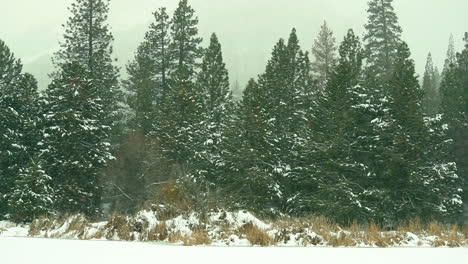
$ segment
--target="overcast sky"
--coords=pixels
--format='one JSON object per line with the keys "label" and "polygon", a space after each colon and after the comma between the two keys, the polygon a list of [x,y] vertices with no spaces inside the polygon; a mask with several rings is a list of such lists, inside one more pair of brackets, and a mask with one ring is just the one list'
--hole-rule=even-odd
{"label": "overcast sky", "polygon": [[[334,31],[338,41],[342,39],[348,28],[353,28],[361,37],[367,18],[366,10],[368,0],[189,0],[200,20],[199,29],[201,36],[207,41],[211,32],[216,32],[222,44],[226,62],[231,74],[231,80],[239,80],[243,87],[249,77],[254,77],[261,73],[276,41],[281,37],[287,38],[292,27],[296,27],[303,48],[309,51],[324,19]],[[63,31],[61,25],[66,22],[69,15],[67,8],[73,0],[2,0],[0,7],[0,37],[25,64],[25,69],[36,75],[44,85],[47,72],[50,71],[50,55],[56,50]],[[442,67],[450,34],[454,34],[457,50],[461,50],[463,33],[468,30],[468,0],[394,0],[394,6],[403,29],[403,39],[408,42],[417,65],[418,74],[422,74],[426,58],[428,52],[432,52],[436,66]],[[153,11],[162,6],[166,6],[172,14],[179,0],[112,0],[109,21],[115,37],[115,55],[123,66],[130,59],[137,46],[141,41],[148,25],[151,21]]]}

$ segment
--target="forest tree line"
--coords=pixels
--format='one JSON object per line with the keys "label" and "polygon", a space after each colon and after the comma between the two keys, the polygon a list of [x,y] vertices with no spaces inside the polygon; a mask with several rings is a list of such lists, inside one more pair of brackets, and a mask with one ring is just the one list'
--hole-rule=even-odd
{"label": "forest tree line", "polygon": [[112,37],[107,20],[110,0],[75,0],[70,8],[71,16],[65,26],[64,38],[53,58],[55,69],[51,74],[52,81],[45,91],[38,92],[35,77],[22,71],[22,64],[0,39],[0,217],[26,222],[42,215],[62,213],[81,213],[98,218],[105,210],[131,212],[148,202],[158,203],[167,198],[190,200],[195,209],[222,207],[228,209],[241,208],[264,214],[298,216],[315,215],[326,216],[343,223],[373,221],[390,225],[415,217],[446,222],[461,222],[468,189],[468,35],[464,36],[465,48],[457,54],[451,37],[443,72],[434,67],[430,53],[420,86],[409,47],[401,37],[402,31],[391,0],[370,0],[365,35],[361,38],[350,29],[338,46],[332,30],[325,21],[310,53],[301,47],[295,28],[275,44],[264,72],[249,81],[240,100],[234,100],[220,42],[214,32],[207,47],[201,47],[202,39],[198,33],[198,18],[187,0],[181,0],[171,16],[163,6],[153,13],[153,21],[126,69],[128,77],[122,81],[112,56]]}

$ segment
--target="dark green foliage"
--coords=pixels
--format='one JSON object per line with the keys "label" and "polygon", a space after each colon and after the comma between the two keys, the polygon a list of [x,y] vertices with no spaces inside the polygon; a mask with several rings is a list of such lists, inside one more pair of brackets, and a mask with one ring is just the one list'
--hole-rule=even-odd
{"label": "dark green foliage", "polygon": [[127,103],[135,114],[129,125],[134,129],[141,130],[145,136],[154,131],[155,121],[159,107],[165,99],[168,87],[168,76],[173,64],[169,47],[171,42],[170,30],[171,22],[165,8],[160,8],[153,14],[155,19],[145,36],[145,40],[141,43],[136,52],[134,60],[129,63],[127,67],[128,79],[124,82],[124,86],[128,92]]}
{"label": "dark green foliage", "polygon": [[456,161],[459,175],[463,178],[465,183],[464,188],[464,202],[468,201],[468,163],[466,157],[466,151],[468,148],[468,137],[466,132],[468,128],[467,125],[468,121],[468,43],[462,52],[457,54],[457,59],[456,63],[452,63],[448,70],[445,73],[441,86],[441,91],[442,99],[441,110],[443,114],[444,122],[448,127],[448,135],[453,141],[450,150],[450,157]]}
{"label": "dark green foliage", "polygon": [[46,162],[45,169],[48,175],[52,177],[56,206],[59,211],[85,213],[89,215],[98,215],[100,211],[100,206],[102,191],[102,186],[99,177],[102,170],[111,159],[109,137],[112,128],[105,125],[106,114],[103,101],[99,96],[98,89],[86,75],[87,71],[77,62],[62,66],[61,75],[53,81],[47,90],[45,99],[46,103],[44,116],[45,120],[44,141],[44,148],[42,157]]}
{"label": "dark green foliage", "polygon": [[189,159],[195,156],[192,146],[196,146],[201,137],[200,133],[203,119],[203,102],[201,96],[202,92],[198,86],[194,83],[195,78],[195,74],[199,68],[199,61],[202,56],[202,49],[199,45],[203,39],[198,37],[198,31],[197,27],[198,21],[194,14],[194,10],[189,6],[186,0],[181,0],[176,10],[172,19],[171,32],[172,41],[170,45],[170,51],[171,57],[174,61],[174,66],[169,76],[168,88],[165,100],[160,104],[158,112],[156,134],[160,141],[161,145],[166,157],[183,165],[183,167],[187,167]]}
{"label": "dark green foliage", "polygon": [[127,71],[129,78],[124,82],[124,86],[128,92],[127,97],[127,102],[129,106],[134,112],[134,116],[129,124],[133,129],[140,130],[146,135],[152,131],[155,108],[155,89],[157,85],[153,78],[154,65],[154,61],[149,55],[151,51],[151,47],[148,42],[144,42],[139,46],[134,60],[127,65]]}
{"label": "dark green foliage", "polygon": [[394,11],[392,4],[393,0],[371,0],[368,4],[368,22],[365,26],[366,32],[364,39],[366,43],[365,48],[367,65],[366,72],[367,78],[371,85],[375,85],[382,81],[387,81],[391,77],[394,66],[393,65],[400,39],[402,31],[401,27],[398,24],[398,18]]}
{"label": "dark green foliage", "polygon": [[29,222],[40,217],[41,216],[53,214],[54,202],[54,191],[52,187],[52,178],[48,175],[46,173],[42,167],[33,160],[30,161],[31,166],[20,169],[13,190],[9,195],[8,199],[10,218],[17,222]]}
{"label": "dark green foliage", "polygon": [[21,74],[22,66],[19,60],[16,60],[4,42],[0,40],[0,150],[0,218],[5,217],[8,213],[13,213],[8,205],[13,192],[17,191],[17,181],[21,172],[31,164],[31,157],[35,155],[37,148],[36,144],[39,139],[38,118],[37,114],[38,110],[38,104],[37,83],[33,76],[29,74]]}
{"label": "dark green foliage", "polygon": [[118,137],[118,122],[121,118],[120,109],[120,104],[122,100],[122,95],[118,86],[118,73],[119,69],[113,65],[113,60],[112,55],[113,49],[112,45],[113,39],[109,26],[107,23],[109,7],[109,0],[75,0],[69,9],[71,15],[64,27],[65,31],[64,35],[64,39],[60,44],[60,49],[54,56],[53,61],[56,67],[56,72],[51,75],[54,77],[60,76],[60,72],[65,65],[72,63],[78,63],[86,69],[85,75],[88,80],[92,80],[92,84],[96,87],[96,92],[101,99],[106,117],[103,124],[113,129],[113,136]]}
{"label": "dark green foliage", "polygon": [[359,38],[355,36],[353,31],[349,30],[339,49],[340,56],[338,64],[332,74],[325,90],[316,95],[310,121],[309,138],[305,151],[304,160],[308,177],[308,189],[302,189],[301,200],[296,208],[304,212],[319,211],[325,215],[347,223],[353,219],[361,220],[366,218],[369,208],[365,206],[363,199],[365,190],[364,179],[370,172],[367,161],[366,146],[366,123],[370,121],[371,113],[367,108],[371,103],[368,99],[367,91],[360,86],[362,79],[362,62],[364,55]]}
{"label": "dark green foliage", "polygon": [[439,88],[439,81],[440,77],[438,73],[437,68],[434,68],[432,57],[431,53],[429,53],[427,60],[425,71],[423,77],[423,81],[422,88],[424,92],[423,103],[423,108],[425,113],[430,116],[434,116],[439,110],[440,101]]}
{"label": "dark green foliage", "polygon": [[197,148],[196,165],[197,169],[194,173],[197,178],[205,179],[212,183],[219,182],[224,175],[225,162],[222,156],[222,147],[226,145],[227,138],[225,133],[231,113],[233,109],[232,95],[229,86],[229,80],[228,73],[222,55],[221,46],[216,35],[213,33],[211,37],[209,47],[205,50],[201,70],[198,75],[196,84],[201,93],[203,111],[203,121],[201,131],[201,140],[197,143],[200,145],[192,147]]}
{"label": "dark green foliage", "polygon": [[[310,91],[310,72],[308,54],[301,51],[295,30],[292,30],[287,45],[282,38],[275,46],[271,58],[266,67],[265,73],[259,76],[258,84],[251,79],[244,93],[237,116],[234,135],[238,135],[239,139],[233,139],[233,145],[228,149],[236,154],[229,154],[236,159],[231,164],[231,169],[237,173],[231,181],[236,181],[235,185],[241,185],[242,192],[246,197],[239,197],[244,199],[243,203],[263,211],[271,209],[284,212],[290,210],[290,198],[296,194],[296,180],[299,175],[293,170],[296,166],[298,151],[302,144],[303,139],[299,137],[299,132],[307,125],[305,120],[307,109],[305,97]],[[247,198],[249,192],[255,197]]]}
{"label": "dark green foliage", "polygon": [[46,91],[45,120],[45,136],[46,147],[44,157],[47,161],[44,165],[47,174],[52,177],[53,185],[56,197],[56,208],[61,211],[85,213],[89,215],[98,215],[100,211],[102,187],[99,177],[107,163],[112,158],[110,151],[122,128],[119,122],[121,117],[120,110],[121,94],[118,87],[118,69],[113,65],[112,52],[112,44],[113,38],[107,22],[109,7],[109,0],[76,0],[70,7],[71,16],[65,26],[64,41],[60,43],[61,49],[55,54],[54,61],[56,72],[51,75],[55,78]]}
{"label": "dark green foliage", "polygon": [[202,57],[203,49],[199,46],[202,41],[202,38],[198,37],[198,19],[195,15],[193,8],[189,5],[187,0],[180,0],[178,7],[175,11],[171,23],[171,36],[173,41],[170,48],[171,54],[171,58],[173,58],[175,62],[175,70],[181,77],[188,78],[194,77],[195,72],[199,65],[199,59]]}

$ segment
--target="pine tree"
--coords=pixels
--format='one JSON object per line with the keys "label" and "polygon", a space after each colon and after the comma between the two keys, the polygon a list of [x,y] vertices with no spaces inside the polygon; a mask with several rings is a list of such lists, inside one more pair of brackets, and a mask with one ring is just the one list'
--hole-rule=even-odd
{"label": "pine tree", "polygon": [[180,0],[178,7],[175,11],[172,20],[171,30],[172,42],[170,46],[171,56],[175,61],[175,69],[172,74],[190,79],[194,77],[196,71],[199,67],[199,60],[202,57],[203,49],[199,46],[202,41],[202,38],[198,37],[198,31],[197,27],[198,23],[198,19],[195,15],[193,8],[189,5],[187,0]]}
{"label": "pine tree", "polygon": [[89,215],[99,215],[100,207],[102,191],[102,185],[99,178],[102,170],[111,159],[109,137],[112,129],[103,122],[106,117],[105,108],[99,94],[99,88],[93,84],[93,80],[86,77],[88,70],[76,62],[62,66],[60,76],[55,78],[46,91],[45,104],[45,113],[44,148],[42,157],[46,162],[44,169],[52,179],[52,185],[55,192],[55,203],[57,210],[62,212],[85,213]]}
{"label": "pine tree", "polygon": [[[129,196],[134,198],[130,199],[124,195],[116,201],[117,207],[127,210],[133,209],[144,202],[147,196],[146,189],[149,171],[155,166],[155,160],[162,160],[157,140],[155,140],[156,132],[159,126],[159,121],[161,106],[168,92],[168,77],[173,65],[169,48],[171,41],[170,30],[171,22],[165,8],[161,7],[153,13],[154,19],[145,35],[143,42],[138,47],[134,58],[127,66],[128,79],[123,82],[127,94],[126,99],[131,111],[131,116],[126,125],[129,131],[127,136],[119,151],[120,159],[112,163],[108,173],[113,182],[113,186],[120,186],[112,191],[124,192]],[[160,171],[166,170],[161,166]]]}
{"label": "pine tree", "polygon": [[310,122],[310,128],[307,132],[310,136],[306,147],[303,161],[306,172],[301,186],[305,186],[298,197],[296,207],[306,212],[318,211],[322,214],[333,218],[340,222],[347,223],[353,220],[364,220],[369,213],[369,208],[364,200],[365,177],[369,172],[369,163],[366,163],[366,149],[364,149],[366,135],[363,131],[362,125],[370,121],[370,117],[363,111],[355,106],[369,105],[366,96],[366,92],[360,85],[362,81],[362,64],[364,53],[359,39],[350,29],[339,48],[340,57],[336,68],[332,73],[326,88],[315,97]]}
{"label": "pine tree", "polygon": [[438,90],[438,79],[436,71],[433,64],[431,53],[429,53],[423,78],[422,88],[424,92],[423,103],[424,112],[430,116],[434,116],[438,111],[439,106],[440,102],[440,98]]}
{"label": "pine tree", "polygon": [[185,173],[188,169],[189,161],[195,154],[192,148],[201,137],[200,132],[201,123],[203,119],[203,102],[201,96],[202,92],[195,84],[195,74],[199,68],[199,61],[202,56],[202,48],[199,46],[202,40],[198,35],[198,31],[197,27],[198,21],[191,6],[188,5],[187,0],[181,0],[178,7],[175,11],[172,19],[171,32],[172,41],[169,48],[171,57],[174,61],[173,68],[170,72],[166,99],[161,103],[157,119],[158,127],[156,133],[167,158],[176,162],[182,166]]}
{"label": "pine tree", "polygon": [[34,220],[41,216],[53,214],[54,202],[54,192],[52,188],[52,178],[45,172],[40,163],[32,161],[31,166],[20,169],[19,173],[12,191],[8,198],[9,210],[12,219],[16,221],[27,222]]}
{"label": "pine tree", "polygon": [[270,198],[272,196],[271,189],[266,187],[270,186],[272,180],[264,170],[265,165],[263,161],[269,146],[265,140],[265,136],[268,132],[268,127],[266,114],[263,103],[267,100],[265,92],[261,90],[258,84],[254,79],[250,79],[246,87],[243,91],[243,95],[241,100],[235,109],[235,113],[230,121],[226,134],[229,140],[226,145],[224,155],[228,169],[223,181],[219,185],[229,198],[229,200],[233,206],[241,208],[254,208],[258,210],[264,209],[265,205],[269,206],[273,205]]}
{"label": "pine tree", "polygon": [[444,78],[447,72],[450,68],[451,67],[456,65],[457,61],[455,48],[454,39],[453,35],[451,33],[449,40],[449,42],[446,54],[446,58],[444,63],[444,67],[442,73],[442,79]]}
{"label": "pine tree", "polygon": [[333,69],[337,62],[336,55],[337,48],[336,45],[336,40],[331,29],[328,26],[326,21],[324,21],[318,36],[314,42],[314,46],[312,48],[312,53],[316,59],[312,63],[312,70],[315,76],[318,80],[319,86],[322,90],[325,87]]}
{"label": "pine tree", "polygon": [[394,11],[392,4],[393,0],[371,0],[367,9],[368,15],[368,21],[365,27],[367,32],[364,36],[367,66],[366,73],[367,77],[371,83],[371,85],[375,85],[382,81],[388,81],[392,74],[394,62],[398,46],[399,46],[402,30],[398,23],[398,18]]}
{"label": "pine tree", "polygon": [[113,38],[107,22],[109,7],[109,0],[76,0],[70,7],[71,16],[65,26],[64,41],[59,44],[61,48],[55,55],[53,60],[56,67],[56,72],[52,74],[54,80],[47,90],[46,123],[46,134],[50,135],[48,145],[45,169],[48,175],[52,177],[57,201],[56,206],[60,210],[85,213],[91,215],[99,214],[102,189],[98,176],[111,158],[110,151],[111,143],[115,143],[119,128],[121,94],[118,87],[118,68],[113,65],[112,52],[112,44]]}
{"label": "pine tree", "polygon": [[122,100],[122,95],[118,86],[118,75],[119,69],[113,65],[113,60],[112,56],[113,48],[112,46],[113,38],[107,23],[110,0],[75,0],[69,9],[71,16],[64,27],[65,31],[64,36],[64,41],[60,43],[60,50],[54,54],[53,62],[56,68],[56,72],[52,74],[52,77],[60,76],[60,72],[65,65],[76,62],[84,66],[86,70],[86,78],[93,81],[93,85],[97,87],[96,91],[102,100],[106,117],[102,121],[114,130],[113,136],[118,136],[117,124],[121,116],[119,107]]}
{"label": "pine tree", "polygon": [[169,47],[171,42],[170,31],[171,22],[165,8],[161,8],[153,13],[155,21],[150,26],[149,30],[145,35],[145,39],[138,48],[133,61],[128,64],[127,71],[129,78],[123,83],[128,93],[127,102],[135,114],[133,122],[136,128],[143,131],[143,135],[147,135],[151,132],[153,132],[159,106],[166,96],[168,87],[168,77],[173,61],[171,60]]}
{"label": "pine tree", "polygon": [[22,65],[20,61],[16,59],[4,42],[0,40],[0,149],[0,218],[5,217],[8,213],[12,213],[8,205],[8,200],[15,188],[15,184],[21,171],[29,165],[31,156],[35,155],[36,151],[36,144],[39,138],[38,127],[36,126],[37,120],[38,102],[37,83],[33,76],[29,74],[22,74]]}
{"label": "pine tree", "polygon": [[225,163],[221,157],[222,151],[221,146],[225,145],[226,137],[225,132],[232,107],[232,94],[229,87],[229,81],[228,72],[223,61],[221,46],[215,33],[213,33],[210,40],[210,45],[205,51],[201,70],[197,78],[197,86],[202,94],[204,119],[203,122],[203,137],[197,150],[200,160],[196,163],[202,163],[197,165],[200,169],[198,173],[209,181],[214,183],[215,177],[222,177],[221,170]]}
{"label": "pine tree", "polygon": [[149,43],[145,41],[138,48],[134,60],[130,62],[127,66],[128,79],[123,84],[128,93],[126,97],[127,102],[134,115],[129,124],[132,128],[142,132],[145,135],[149,134],[152,130],[155,107],[155,89],[157,85],[153,78],[154,64],[153,59],[150,57],[151,47]]}
{"label": "pine tree", "polygon": [[466,142],[468,142],[466,130],[467,129],[468,109],[468,40],[465,48],[462,52],[457,54],[457,62],[449,64],[451,65],[445,73],[444,77],[441,84],[441,92],[442,98],[441,111],[443,114],[444,122],[448,127],[447,133],[449,138],[453,140],[453,143],[450,148],[450,157],[456,162],[458,170],[458,174],[463,178],[465,183],[464,188],[464,195],[463,199],[466,203],[468,200],[468,164],[466,160],[466,150],[468,146]]}
{"label": "pine tree", "polygon": [[155,21],[150,27],[150,31],[146,34],[145,39],[149,42],[151,47],[150,56],[154,62],[154,77],[159,87],[156,93],[156,104],[159,105],[165,100],[168,87],[168,78],[174,64],[170,48],[172,41],[170,30],[172,26],[172,22],[169,17],[166,11],[166,8],[161,8],[154,13]]}
{"label": "pine tree", "polygon": [[381,149],[376,153],[380,158],[377,164],[378,168],[377,181],[382,191],[379,212],[376,217],[391,223],[418,216],[425,219],[434,218],[441,219],[455,215],[460,212],[460,204],[452,204],[459,195],[456,186],[458,181],[453,163],[439,150],[443,149],[446,142],[444,137],[434,132],[443,128],[438,124],[434,124],[440,128],[430,125],[425,121],[421,102],[424,94],[418,83],[414,68],[414,63],[410,58],[410,51],[406,44],[402,43],[398,49],[395,64],[395,70],[388,84],[389,98],[387,104],[388,110],[384,115],[382,119],[385,125],[380,128],[380,139]]}
{"label": "pine tree", "polygon": [[254,194],[254,197],[241,197],[248,206],[263,211],[287,212],[291,210],[291,197],[295,194],[296,190],[294,182],[299,178],[298,172],[292,170],[295,166],[299,149],[303,139],[299,137],[299,131],[305,127],[306,107],[303,96],[309,91],[310,79],[310,72],[308,54],[301,51],[295,29],[293,29],[287,43],[282,39],[278,41],[272,52],[272,56],[267,64],[265,72],[259,76],[258,84],[251,79],[245,91],[239,109],[237,125],[244,140],[234,147],[227,147],[231,149],[237,149],[242,152],[232,156],[250,157],[251,160],[239,163],[231,162],[233,171],[239,172],[235,185],[241,184],[243,191]]}

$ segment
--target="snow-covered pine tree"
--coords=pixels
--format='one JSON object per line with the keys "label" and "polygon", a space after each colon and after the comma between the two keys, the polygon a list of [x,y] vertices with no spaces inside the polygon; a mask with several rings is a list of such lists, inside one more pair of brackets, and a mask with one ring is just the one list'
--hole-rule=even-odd
{"label": "snow-covered pine tree", "polygon": [[245,180],[244,184],[250,185],[248,190],[255,194],[248,202],[249,206],[262,210],[272,209],[286,212],[291,209],[290,197],[295,193],[295,179],[299,178],[297,171],[292,171],[298,159],[298,148],[302,146],[303,139],[299,137],[299,133],[306,125],[306,108],[302,96],[309,92],[310,78],[310,70],[308,54],[301,51],[295,29],[293,29],[287,44],[282,38],[278,41],[272,52],[272,57],[267,64],[265,72],[259,76],[258,84],[253,81],[250,81],[240,105],[239,127],[243,127],[245,142],[241,142],[242,148],[246,152],[240,156],[255,157],[246,163],[237,165],[244,174],[240,177]]}
{"label": "snow-covered pine tree", "polygon": [[168,80],[170,72],[174,70],[174,62],[170,48],[172,40],[170,31],[172,26],[172,22],[169,17],[166,11],[166,8],[161,8],[154,13],[155,22],[151,24],[150,31],[145,35],[145,40],[149,42],[151,47],[150,56],[154,62],[154,68],[155,74],[154,78],[159,86],[156,93],[156,105],[160,105],[165,100],[168,88]]}
{"label": "snow-covered pine tree", "polygon": [[315,58],[312,63],[312,72],[314,73],[314,77],[318,79],[318,86],[320,89],[324,89],[333,69],[337,62],[336,53],[337,50],[335,37],[333,35],[333,31],[329,27],[325,20],[318,35],[315,40],[312,49],[312,54]]}
{"label": "snow-covered pine tree", "polygon": [[158,108],[167,93],[168,75],[171,68],[172,61],[170,55],[169,46],[171,42],[170,35],[170,30],[171,22],[165,8],[161,8],[153,13],[155,21],[150,25],[149,30],[145,33],[145,38],[138,48],[134,58],[127,66],[128,79],[124,82],[124,86],[128,93],[127,98],[127,102],[134,113],[134,117],[131,125],[134,129],[141,130],[145,136],[154,131],[155,121]]}
{"label": "snow-covered pine tree", "polygon": [[126,95],[126,100],[132,112],[132,116],[129,120],[129,124],[127,124],[132,130],[141,131],[144,135],[148,135],[153,129],[153,122],[154,122],[156,91],[157,85],[154,78],[154,59],[150,56],[151,46],[147,41],[143,41],[138,48],[134,58],[127,66],[128,79],[123,82],[123,85],[127,92]]}
{"label": "snow-covered pine tree", "polygon": [[[169,48],[171,40],[170,31],[171,22],[165,8],[161,7],[153,13],[154,19],[145,35],[143,42],[138,47],[134,57],[127,66],[128,78],[122,82],[126,92],[126,101],[130,108],[130,114],[126,124],[128,131],[125,141],[121,146],[118,152],[117,160],[113,162],[106,173],[112,182],[113,190],[108,193],[118,193],[116,201],[117,208],[125,210],[131,210],[142,204],[146,200],[150,172],[155,166],[155,160],[162,161],[158,143],[155,139],[157,130],[159,126],[158,120],[160,116],[160,107],[167,93],[168,85],[168,76],[173,64],[170,55]],[[160,164],[159,170],[164,174],[166,167]],[[130,200],[127,196],[132,197]],[[123,191],[126,195],[122,195]]]}
{"label": "snow-covered pine tree", "polygon": [[434,116],[438,111],[439,106],[440,102],[440,98],[438,90],[438,79],[436,71],[434,67],[431,53],[429,53],[427,59],[425,70],[423,77],[422,88],[424,92],[423,103],[422,101],[424,112],[429,116]]}
{"label": "snow-covered pine tree", "polygon": [[203,50],[200,46],[202,38],[198,37],[198,31],[197,26],[198,22],[193,9],[187,2],[187,0],[181,0],[178,7],[175,11],[172,19],[171,30],[172,41],[169,48],[170,53],[173,60],[173,68],[170,73],[166,97],[159,107],[157,121],[158,124],[156,133],[167,158],[181,165],[183,169],[183,174],[187,172],[189,161],[195,154],[193,148],[201,138],[202,135],[200,135],[203,117],[203,102],[201,97],[202,93],[200,89],[194,84],[196,75],[201,61]]}
{"label": "snow-covered pine tree", "polygon": [[457,59],[455,63],[451,63],[451,65],[445,73],[441,85],[441,93],[442,97],[441,110],[443,114],[444,123],[448,125],[448,129],[447,133],[449,138],[454,141],[450,149],[450,157],[457,162],[458,173],[464,180],[464,194],[463,200],[468,203],[468,162],[466,158],[466,149],[468,149],[468,139],[467,135],[468,123],[468,39],[464,50],[456,56]]}
{"label": "snow-covered pine tree", "polygon": [[10,212],[8,206],[8,200],[15,188],[15,183],[19,176],[20,171],[30,165],[30,157],[34,156],[37,149],[36,145],[39,139],[39,129],[37,125],[38,100],[37,83],[33,76],[29,74],[22,74],[22,65],[20,61],[16,59],[4,42],[0,40],[0,218],[4,217]]}
{"label": "snow-covered pine tree", "polygon": [[123,99],[122,94],[119,88],[118,77],[119,69],[113,65],[113,60],[112,55],[113,49],[112,45],[113,39],[109,25],[107,24],[110,0],[75,0],[71,5],[69,9],[71,15],[67,22],[64,26],[65,32],[63,36],[64,40],[60,43],[60,50],[54,54],[53,61],[57,71],[51,75],[58,78],[63,67],[68,64],[77,62],[86,69],[85,75],[88,80],[91,80],[96,89],[97,96],[101,97],[105,116],[102,125],[109,126],[113,131],[113,141],[117,139],[119,133],[121,128],[119,123],[121,118],[121,114],[120,110]]}
{"label": "snow-covered pine tree", "polygon": [[368,105],[366,91],[361,87],[362,81],[362,64],[364,53],[359,38],[350,29],[339,47],[339,55],[338,64],[332,72],[326,88],[315,97],[308,131],[309,139],[303,155],[306,172],[300,185],[302,190],[297,197],[297,203],[296,208],[306,213],[315,211],[344,223],[348,223],[354,220],[365,220],[370,210],[365,202],[364,197],[367,176],[369,172],[368,154],[366,154],[366,133],[368,129],[365,124],[371,120],[367,109],[363,110],[355,106]]}
{"label": "snow-covered pine tree", "polygon": [[202,94],[203,110],[203,127],[202,138],[198,146],[193,146],[197,149],[196,166],[197,170],[195,176],[208,180],[208,182],[214,183],[224,176],[225,164],[224,157],[222,157],[223,148],[226,144],[227,139],[225,133],[233,107],[232,94],[229,87],[229,78],[227,69],[223,60],[221,46],[215,33],[211,36],[209,47],[205,50],[201,70],[197,77],[197,81],[196,85]]}
{"label": "snow-covered pine tree", "polygon": [[13,189],[8,196],[9,212],[11,215],[11,219],[17,222],[28,222],[38,218],[38,217],[53,214],[54,204],[54,192],[52,188],[52,179],[43,169],[39,158],[36,157],[31,159],[30,165],[20,169]]}
{"label": "snow-covered pine tree", "polygon": [[60,49],[54,56],[53,60],[56,70],[51,76],[55,79],[47,91],[46,119],[48,120],[46,129],[50,146],[47,152],[47,163],[43,165],[48,175],[52,177],[57,198],[57,208],[64,211],[81,212],[93,215],[98,214],[100,210],[101,192],[102,187],[99,179],[99,174],[111,157],[110,148],[118,136],[122,95],[118,86],[118,68],[113,65],[112,52],[112,44],[113,38],[107,23],[109,7],[109,0],[75,0],[69,8],[71,15],[64,28],[64,41],[60,43]]}
{"label": "snow-covered pine tree", "polygon": [[410,58],[410,52],[408,46],[403,42],[398,48],[394,62],[395,68],[386,88],[388,92],[388,100],[384,105],[388,109],[376,123],[375,129],[379,132],[378,149],[373,153],[377,156],[375,164],[376,183],[380,192],[378,205],[374,217],[379,221],[389,224],[394,224],[401,221],[418,216],[425,219],[436,218],[441,219],[451,217],[460,212],[459,195],[457,188],[458,179],[453,162],[446,158],[447,153],[444,148],[446,138],[440,132],[443,128],[440,123],[433,123],[424,118],[422,103],[424,92],[419,86],[415,72],[414,63]]}
{"label": "snow-covered pine tree", "polygon": [[236,106],[233,117],[230,121],[226,134],[229,140],[228,141],[223,154],[226,160],[226,166],[228,169],[225,176],[218,186],[225,192],[229,202],[234,206],[240,208],[248,208],[264,210],[266,206],[271,206],[271,195],[265,187],[270,185],[272,181],[264,170],[263,160],[269,147],[265,140],[265,136],[268,132],[268,125],[263,103],[267,102],[266,94],[254,79],[250,79],[246,87],[243,91],[243,95],[241,100]]}
{"label": "snow-covered pine tree", "polygon": [[99,87],[93,84],[93,79],[87,79],[88,70],[78,62],[61,65],[60,75],[55,78],[46,91],[45,96],[45,112],[44,149],[40,157],[46,161],[43,167],[52,180],[55,194],[55,204],[58,211],[64,212],[85,213],[89,215],[98,215],[100,211],[102,188],[100,177],[102,170],[113,157],[110,153],[110,145],[109,141],[111,129],[103,120],[107,117],[103,101],[99,94]]}
{"label": "snow-covered pine tree", "polygon": [[366,77],[372,86],[375,86],[380,83],[388,81],[392,74],[393,68],[393,64],[400,41],[402,30],[398,23],[398,18],[394,11],[392,4],[393,0],[371,0],[368,4],[368,23],[365,25],[366,33],[364,37],[365,45],[367,67],[366,68]]}

